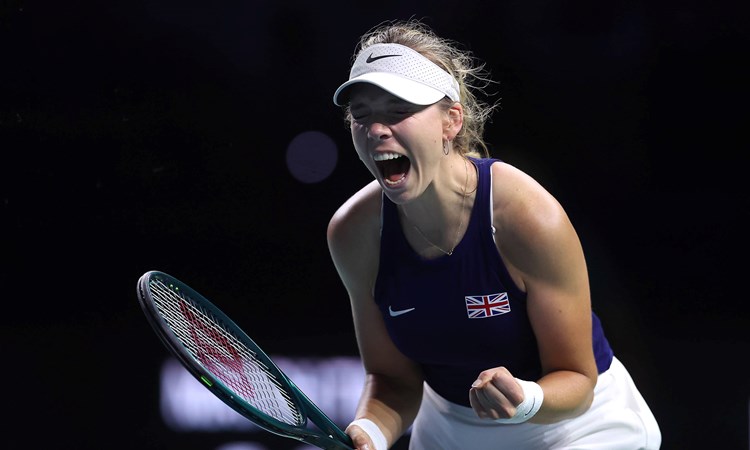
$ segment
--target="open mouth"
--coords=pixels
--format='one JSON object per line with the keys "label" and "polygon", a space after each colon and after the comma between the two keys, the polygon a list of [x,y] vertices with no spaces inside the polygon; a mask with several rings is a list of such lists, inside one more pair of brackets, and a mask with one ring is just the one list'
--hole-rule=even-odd
{"label": "open mouth", "polygon": [[387,186],[396,186],[402,183],[408,173],[410,166],[410,162],[407,157],[394,153],[379,153],[374,156],[374,159],[384,181]]}

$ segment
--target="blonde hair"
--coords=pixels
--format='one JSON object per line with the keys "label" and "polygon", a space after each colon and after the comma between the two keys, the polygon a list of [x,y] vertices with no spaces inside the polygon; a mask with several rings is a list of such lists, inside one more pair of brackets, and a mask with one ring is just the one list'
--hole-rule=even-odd
{"label": "blonde hair", "polygon": [[[379,25],[362,35],[352,61],[369,46],[380,43],[396,43],[410,47],[441,67],[455,78],[459,86],[460,103],[463,107],[463,127],[453,140],[453,147],[465,156],[486,157],[490,156],[489,148],[483,138],[485,125],[497,104],[489,104],[478,99],[475,93],[485,93],[484,89],[492,82],[485,68],[485,64],[477,61],[470,52],[460,49],[458,44],[451,40],[437,36],[433,30],[423,23],[415,19],[404,21],[394,21]],[[441,102],[447,110],[454,102],[445,97]],[[351,116],[347,108],[347,120],[351,120]]]}

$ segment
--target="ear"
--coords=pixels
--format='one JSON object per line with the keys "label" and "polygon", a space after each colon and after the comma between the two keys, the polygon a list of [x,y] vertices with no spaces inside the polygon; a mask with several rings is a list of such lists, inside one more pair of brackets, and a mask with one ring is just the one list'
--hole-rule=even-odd
{"label": "ear", "polygon": [[449,140],[453,140],[463,127],[463,106],[458,102],[454,102],[448,109],[446,112],[447,119],[444,128],[445,139]]}

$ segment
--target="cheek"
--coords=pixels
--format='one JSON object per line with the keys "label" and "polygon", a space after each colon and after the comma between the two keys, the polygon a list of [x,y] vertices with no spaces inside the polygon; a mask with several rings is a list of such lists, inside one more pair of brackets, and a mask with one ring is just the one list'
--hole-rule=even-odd
{"label": "cheek", "polygon": [[352,142],[356,152],[361,160],[365,161],[365,157],[367,154],[367,136],[366,132],[363,127],[355,125],[351,125],[351,132]]}
{"label": "cheek", "polygon": [[352,141],[359,152],[360,147],[363,148],[367,141],[367,130],[364,126],[354,123],[350,126]]}

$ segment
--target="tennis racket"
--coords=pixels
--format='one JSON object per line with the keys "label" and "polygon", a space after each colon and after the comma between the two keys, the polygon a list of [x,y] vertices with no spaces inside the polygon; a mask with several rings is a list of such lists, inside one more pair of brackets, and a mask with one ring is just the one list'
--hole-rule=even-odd
{"label": "tennis racket", "polygon": [[[137,293],[141,307],[156,333],[187,370],[217,397],[240,414],[269,432],[326,449],[336,450],[353,449],[352,440],[304,394],[278,367],[250,337],[226,315],[203,296],[185,284],[163,272],[149,270],[138,280]],[[308,427],[308,418],[319,430]]]}

